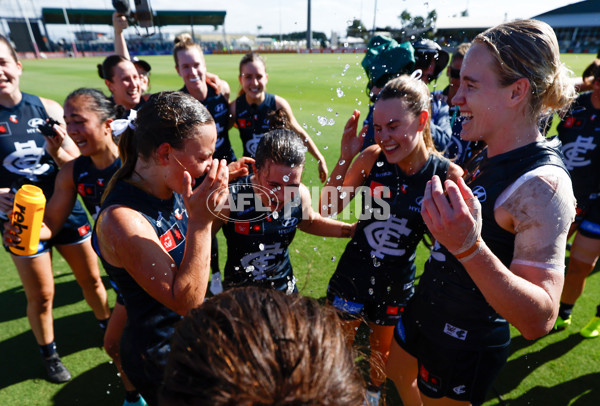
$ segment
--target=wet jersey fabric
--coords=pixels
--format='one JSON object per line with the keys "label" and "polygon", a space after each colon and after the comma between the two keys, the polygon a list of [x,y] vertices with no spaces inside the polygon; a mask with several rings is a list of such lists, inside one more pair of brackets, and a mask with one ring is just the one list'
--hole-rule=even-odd
{"label": "wet jersey fabric", "polygon": [[107,185],[114,174],[121,166],[121,159],[117,158],[111,165],[103,169],[97,169],[90,157],[80,156],[75,160],[73,168],[73,180],[79,195],[82,199],[84,205],[95,221],[101,206],[101,199]]}
{"label": "wet jersey fabric", "polygon": [[249,175],[230,186],[231,201],[235,207],[231,208],[229,218],[223,229],[227,242],[227,261],[225,267],[225,281],[227,287],[252,285],[272,288],[290,293],[296,290],[295,281],[289,256],[288,247],[294,238],[298,224],[302,221],[302,206],[298,194],[278,212],[272,212],[262,206],[259,195],[255,193]]}
{"label": "wet jersey fabric", "polygon": [[[117,284],[124,300],[128,319],[121,341],[121,357],[124,370],[137,389],[142,391],[144,397],[154,396],[162,380],[162,375],[170,348],[170,339],[174,331],[174,326],[182,317],[166,307],[147,293],[125,269],[113,266],[104,259],[99,249],[96,232],[94,230],[93,245],[111,279]],[[101,211],[112,205],[122,205],[139,212],[152,226],[161,244],[173,259],[176,265],[180,266],[184,254],[188,217],[181,196],[175,193],[171,199],[165,200],[159,199],[124,181],[118,181],[104,201]],[[132,255],[143,255],[143,253],[132,253]]]}
{"label": "wet jersey fabric", "polygon": [[[363,194],[361,218],[358,222],[354,236],[348,244],[330,281],[329,290],[346,299],[361,303],[370,302],[391,301],[405,304],[414,292],[415,264],[416,248],[426,230],[420,211],[426,183],[430,180],[433,175],[438,175],[442,180],[446,179],[449,164],[448,160],[432,153],[422,169],[413,175],[405,175],[397,165],[388,163],[382,151],[364,183],[367,193]],[[383,210],[379,213],[390,215],[377,217],[376,210]]]}
{"label": "wet jersey fabric", "polygon": [[269,93],[265,93],[265,100],[259,105],[249,104],[244,94],[236,99],[236,125],[240,133],[244,150],[243,155],[254,158],[257,146],[263,134],[269,131],[269,120],[268,115],[277,110],[275,95]]}
{"label": "wet jersey fabric", "polygon": [[[483,295],[460,262],[443,246],[436,242],[427,262],[414,296],[407,310],[415,312],[413,316],[423,334],[450,348],[464,348],[479,349],[489,347],[506,345],[510,340],[508,323],[487,303]],[[505,266],[509,267],[512,261],[514,246],[514,235],[500,227],[496,222],[494,216],[494,204],[499,195],[510,185],[525,173],[544,165],[554,165],[566,170],[559,149],[546,140],[532,143],[512,151],[488,158],[486,148],[474,159],[466,169],[465,180],[481,203],[483,224],[482,237],[486,244]]]}

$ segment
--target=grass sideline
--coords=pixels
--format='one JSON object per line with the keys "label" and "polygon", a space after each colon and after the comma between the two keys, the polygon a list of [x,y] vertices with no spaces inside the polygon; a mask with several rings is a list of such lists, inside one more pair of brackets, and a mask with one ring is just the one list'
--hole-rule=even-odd
{"label": "grass sideline", "polygon": [[[0,255],[0,351],[4,360],[0,378],[0,405],[122,405],[123,390],[115,369],[102,349],[100,332],[65,261],[58,254],[54,257],[56,292],[54,311],[56,339],[61,356],[75,378],[69,383],[57,385],[46,382],[34,339],[25,316],[26,301],[17,273],[7,253]],[[600,295],[600,279],[595,272],[588,280],[586,291],[574,309],[574,325],[570,330],[552,334],[532,342],[525,341],[513,328],[512,355],[497,381],[486,405],[596,405],[600,396],[597,383],[600,377],[598,341],[581,339],[577,332],[593,314]],[[286,98],[290,103],[299,122],[303,124],[323,153],[331,171],[338,158],[341,133],[348,116],[355,108],[367,113],[366,76],[360,64],[362,54],[272,54],[266,56],[270,91]],[[95,68],[102,58],[25,60],[21,90],[62,102],[71,90],[82,86],[106,89]],[[301,293],[316,298],[324,298],[328,280],[347,241],[338,239],[317,237],[298,232],[290,250]],[[152,66],[152,91],[179,89],[183,81],[176,75],[172,57],[151,56],[145,57]],[[241,55],[207,55],[208,69],[229,82],[234,97],[238,90],[237,71]],[[562,56],[567,67],[579,74],[592,59],[592,55],[567,54]],[[315,160],[308,155],[303,181],[308,187],[319,186]],[[242,151],[237,131],[233,129],[230,134],[235,150]],[[427,252],[422,246],[418,253],[418,270],[427,258]],[[392,389],[388,404],[401,404]],[[220,246],[222,265],[225,258],[225,244],[222,238]],[[443,75],[438,84],[441,89],[447,84]],[[109,301],[114,304],[114,293],[109,290]],[[323,118],[329,123],[334,125],[321,125]]]}

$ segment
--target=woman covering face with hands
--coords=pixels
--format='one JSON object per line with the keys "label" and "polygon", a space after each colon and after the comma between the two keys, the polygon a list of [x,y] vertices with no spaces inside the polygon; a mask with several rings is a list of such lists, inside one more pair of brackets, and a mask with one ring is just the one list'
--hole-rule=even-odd
{"label": "woman covering face with hands", "polygon": [[[170,348],[169,343],[175,324],[186,312],[202,303],[205,296],[209,276],[211,229],[217,207],[227,198],[227,185],[228,171],[225,161],[212,160],[216,137],[216,129],[210,113],[194,98],[179,92],[163,92],[152,96],[140,110],[132,129],[127,130],[121,135],[120,152],[123,163],[108,185],[94,234],[95,247],[107,272],[119,287],[124,300],[128,320],[121,343],[121,358],[124,371],[149,404],[155,404],[156,392],[162,379],[163,368]],[[194,180],[205,174],[204,181],[193,190]]]}
{"label": "woman covering face with hands", "polygon": [[556,318],[564,274],[564,247],[569,226],[575,214],[575,204],[570,179],[555,143],[544,138],[537,127],[542,112],[566,108],[576,94],[561,63],[555,34],[547,24],[533,20],[523,20],[494,27],[476,37],[463,62],[460,88],[452,101],[460,108],[462,124],[461,138],[471,141],[484,141],[487,147],[466,166],[464,179],[441,181],[436,175],[427,184],[421,211],[424,221],[436,241],[414,296],[398,324],[388,363],[388,374],[396,384],[406,405],[427,404],[456,401],[460,404],[481,404],[498,373],[506,361],[510,339],[509,323],[513,324],[526,339],[534,339],[549,332]]}

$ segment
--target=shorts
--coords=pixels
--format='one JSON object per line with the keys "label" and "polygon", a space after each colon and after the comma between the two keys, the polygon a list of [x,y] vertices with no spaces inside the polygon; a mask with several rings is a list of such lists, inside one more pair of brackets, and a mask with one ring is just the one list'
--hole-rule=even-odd
{"label": "shorts", "polygon": [[396,325],[400,318],[401,313],[404,311],[404,306],[396,303],[379,303],[377,304],[373,302],[361,303],[354,302],[343,298],[339,296],[328,293],[327,297],[328,303],[336,309],[340,318],[345,321],[350,321],[358,319],[363,319],[368,322],[372,322],[378,325],[388,326],[392,326]]}
{"label": "shorts", "polygon": [[576,220],[579,224],[578,228],[578,232],[584,236],[593,239],[600,239],[600,197],[595,199],[589,199],[583,208],[578,213]]}
{"label": "shorts", "polygon": [[[78,200],[77,200],[73,209],[65,222],[63,227],[52,239],[45,241],[39,241],[38,250],[35,254],[28,256],[22,256],[25,258],[31,258],[39,256],[51,250],[52,247],[58,245],[75,245],[83,242],[91,237],[92,231],[87,215],[83,207]],[[7,251],[11,252],[5,245],[4,247]]]}
{"label": "shorts", "polygon": [[486,396],[500,371],[505,364],[510,352],[508,343],[503,345],[472,349],[466,348],[446,347],[427,336],[423,334],[415,322],[402,316],[399,321],[394,332],[394,337],[399,346],[418,360],[418,374],[417,381],[420,392],[431,398],[440,398],[444,397],[462,401],[469,401],[474,405],[480,405],[486,400]]}

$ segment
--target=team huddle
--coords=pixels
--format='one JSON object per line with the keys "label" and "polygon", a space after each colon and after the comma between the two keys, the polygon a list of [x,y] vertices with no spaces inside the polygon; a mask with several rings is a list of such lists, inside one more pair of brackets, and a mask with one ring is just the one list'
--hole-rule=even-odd
{"label": "team huddle", "polygon": [[[72,376],[59,357],[54,340],[52,305],[54,295],[51,256],[53,246],[67,261],[104,333],[104,346],[120,372],[126,394],[124,405],[328,404],[333,405],[379,405],[385,379],[393,381],[404,405],[482,404],[509,355],[510,323],[528,340],[571,325],[571,311],[600,253],[600,219],[595,218],[597,176],[586,167],[597,163],[594,132],[600,106],[600,64],[587,73],[592,91],[578,95],[561,61],[555,34],[546,23],[525,19],[488,29],[450,55],[432,40],[402,43],[376,35],[370,42],[363,64],[369,80],[370,112],[361,125],[359,112],[354,110],[342,134],[339,160],[328,167],[320,150],[298,122],[285,98],[266,92],[268,77],[263,57],[252,52],[242,57],[239,68],[240,95],[231,102],[229,84],[208,72],[201,46],[186,35],[177,37],[172,55],[184,86],[179,90],[148,94],[150,64],[129,56],[123,39],[97,69],[112,96],[91,88],[75,89],[63,104],[19,91],[20,63],[11,42],[0,36],[0,107],[2,171],[0,198],[5,249],[20,242],[11,221],[14,192],[25,182],[42,187],[47,200],[38,253],[30,256],[12,255],[28,299],[27,314],[51,382],[67,382]],[[314,235],[349,239],[327,287],[327,306],[299,294],[288,250],[298,229]],[[354,361],[353,339],[361,322],[369,324],[369,374],[365,380]],[[307,151],[315,158],[323,185],[315,211],[308,188],[301,181]],[[361,200],[362,214],[354,224],[335,219],[353,199]],[[419,242],[428,242],[431,252],[417,284],[415,259]],[[222,229],[228,248],[222,280],[219,267],[216,233]],[[554,112],[562,113],[558,138],[545,138],[546,123]],[[431,93],[427,86],[448,66],[449,88]],[[118,295],[111,312],[97,257]],[[244,155],[237,158],[229,138],[233,126],[240,132]],[[591,338],[600,334],[600,311],[581,333]],[[51,118],[59,121],[48,136],[35,127]],[[575,231],[569,268],[565,276],[565,246]],[[123,21],[115,16],[115,33],[121,33]],[[90,225],[78,195],[95,223]]]}

